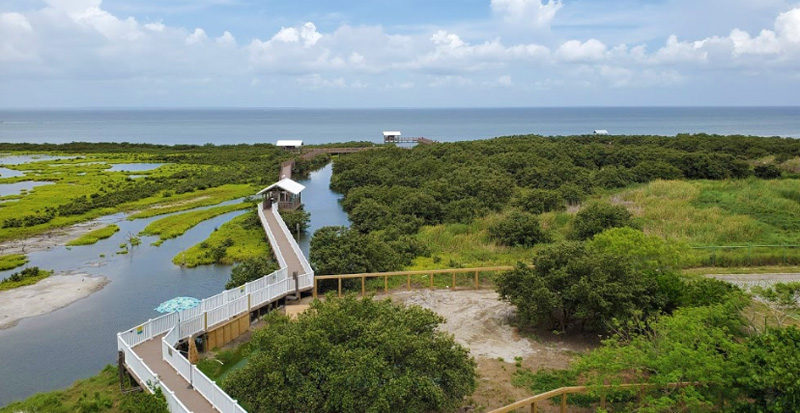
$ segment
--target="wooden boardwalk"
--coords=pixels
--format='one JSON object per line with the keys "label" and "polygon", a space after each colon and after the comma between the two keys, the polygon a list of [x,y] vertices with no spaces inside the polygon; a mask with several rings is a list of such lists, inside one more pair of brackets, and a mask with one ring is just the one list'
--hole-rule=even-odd
{"label": "wooden boardwalk", "polygon": [[276,255],[280,254],[285,262],[290,278],[296,272],[299,276],[306,272],[301,262],[306,257],[299,257],[292,245],[293,240],[289,240],[284,233],[278,220],[279,218],[269,210],[265,210],[264,215],[266,222],[266,229],[272,233],[275,239],[275,245],[271,245],[273,250]]}
{"label": "wooden boardwalk", "polygon": [[134,352],[143,359],[146,365],[155,373],[159,376],[161,381],[171,390],[175,393],[176,397],[191,411],[196,413],[207,412],[215,412],[214,408],[209,401],[196,390],[170,365],[162,359],[162,340],[164,333],[134,347],[133,348]]}

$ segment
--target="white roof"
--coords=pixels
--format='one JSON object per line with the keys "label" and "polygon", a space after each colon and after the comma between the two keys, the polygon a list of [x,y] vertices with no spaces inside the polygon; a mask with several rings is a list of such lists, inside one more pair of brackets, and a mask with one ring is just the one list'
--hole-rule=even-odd
{"label": "white roof", "polygon": [[385,136],[401,136],[401,132],[399,131],[384,131],[383,134]]}
{"label": "white roof", "polygon": [[594,130],[594,134],[602,134],[604,135],[609,134],[608,130]]}
{"label": "white roof", "polygon": [[276,183],[271,185],[257,193],[257,195],[261,195],[277,187],[284,190],[292,193],[296,195],[301,193],[305,188],[305,186],[294,181],[288,178],[285,178],[280,181]]}
{"label": "white roof", "polygon": [[281,147],[298,147],[303,145],[303,141],[301,140],[278,140],[276,144],[276,146]]}

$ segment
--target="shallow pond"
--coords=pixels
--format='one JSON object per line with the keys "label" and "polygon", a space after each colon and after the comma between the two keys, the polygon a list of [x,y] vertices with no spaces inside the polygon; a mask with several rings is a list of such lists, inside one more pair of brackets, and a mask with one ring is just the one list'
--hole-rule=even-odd
{"label": "shallow pond", "polygon": [[127,164],[111,164],[112,168],[106,169],[106,171],[117,172],[137,172],[150,171],[155,169],[166,164],[162,163],[129,163]]}
{"label": "shallow pond", "polygon": [[79,157],[74,156],[57,156],[40,154],[22,155],[18,155],[0,154],[0,165],[15,165],[33,162],[46,161],[60,160],[67,159],[75,159]]}
{"label": "shallow pond", "polygon": [[0,178],[7,178],[24,176],[24,172],[16,170],[0,167]]}
{"label": "shallow pond", "polygon": [[[76,380],[94,375],[104,366],[116,362],[116,333],[132,327],[159,315],[154,309],[162,302],[177,296],[208,297],[221,291],[229,277],[231,266],[206,266],[193,269],[181,268],[172,264],[171,259],[182,251],[202,241],[216,228],[245,211],[237,211],[205,221],[186,232],[183,236],[165,241],[159,248],[149,245],[158,237],[143,237],[141,245],[131,249],[128,255],[115,255],[130,234],[137,234],[151,222],[166,215],[127,222],[123,213],[102,218],[105,223],[116,223],[122,229],[110,238],[90,246],[76,247],[57,247],[47,251],[29,254],[30,265],[58,271],[74,271],[106,276],[110,282],[101,290],[66,307],[45,315],[21,320],[18,325],[0,332],[0,406],[28,397],[34,393],[64,388]],[[328,189],[332,169],[329,165],[301,182],[308,187],[303,195],[306,208],[312,215],[311,231],[326,225],[348,225],[347,218],[338,203],[339,196]],[[301,240],[302,249],[307,253],[310,233]],[[6,277],[18,269],[0,272],[0,278]]]}
{"label": "shallow pond", "polygon": [[5,184],[0,184],[0,196],[14,195],[18,195],[24,190],[29,191],[35,187],[45,185],[52,184],[52,182],[42,181],[24,181],[20,182]]}

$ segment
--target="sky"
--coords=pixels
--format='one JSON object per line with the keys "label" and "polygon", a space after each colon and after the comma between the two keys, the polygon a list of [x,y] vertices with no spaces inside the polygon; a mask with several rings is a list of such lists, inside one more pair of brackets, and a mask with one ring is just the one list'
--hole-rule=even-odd
{"label": "sky", "polygon": [[800,1],[769,0],[290,0],[0,0],[0,108],[64,107],[500,107],[613,106],[800,106]]}

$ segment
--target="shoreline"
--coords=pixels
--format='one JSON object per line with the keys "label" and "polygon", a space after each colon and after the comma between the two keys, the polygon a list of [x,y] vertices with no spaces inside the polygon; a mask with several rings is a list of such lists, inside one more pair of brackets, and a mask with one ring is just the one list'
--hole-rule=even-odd
{"label": "shoreline", "polygon": [[20,287],[10,290],[0,292],[0,330],[12,328],[18,324],[21,320],[51,313],[89,296],[94,293],[103,289],[110,281],[104,276],[96,276],[82,272],[55,274],[33,285]]}
{"label": "shoreline", "polygon": [[59,228],[52,229],[40,234],[21,239],[13,239],[0,242],[0,250],[4,254],[21,254],[26,255],[32,253],[46,251],[60,246],[64,246],[69,242],[85,234],[109,224],[108,222],[103,222],[102,217],[92,219],[67,226]]}

